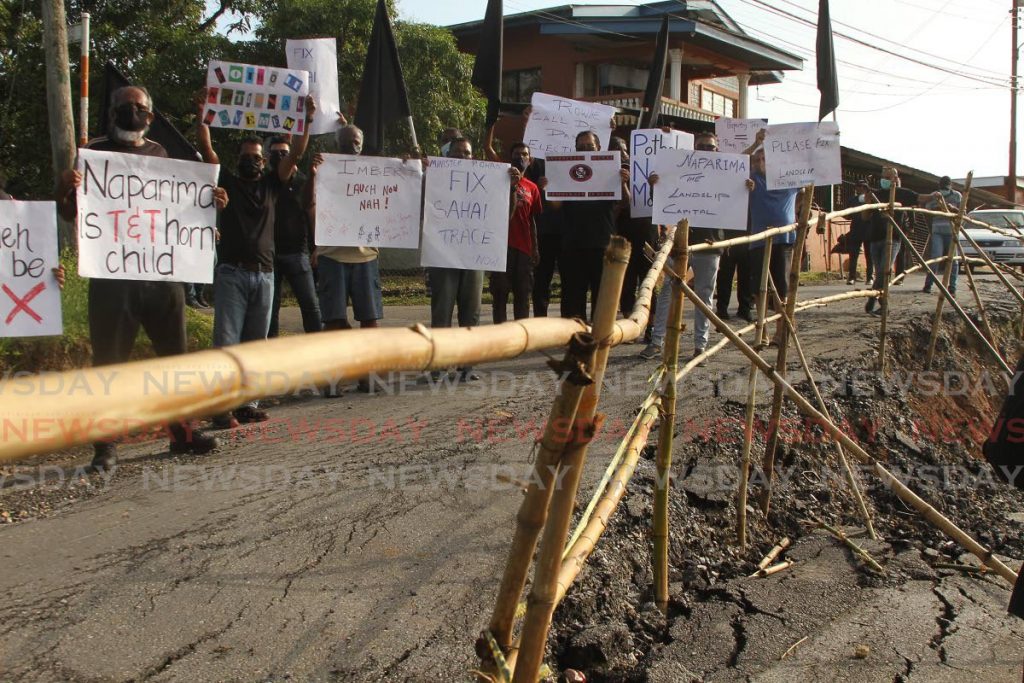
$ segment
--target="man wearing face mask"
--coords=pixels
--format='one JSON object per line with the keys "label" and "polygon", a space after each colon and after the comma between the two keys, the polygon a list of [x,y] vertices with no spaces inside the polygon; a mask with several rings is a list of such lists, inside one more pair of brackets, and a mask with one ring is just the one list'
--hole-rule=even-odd
{"label": "man wearing face mask", "polygon": [[[219,184],[226,189],[230,201],[219,222],[218,262],[214,277],[215,310],[214,315],[214,346],[221,347],[266,338],[269,330],[274,286],[275,247],[274,242],[276,206],[282,186],[289,184],[308,145],[310,125],[315,113],[315,100],[307,95],[305,132],[289,153],[278,162],[276,174],[263,174],[265,161],[262,141],[253,137],[243,139],[238,148],[237,172],[233,173],[221,166]],[[268,416],[254,401],[229,413],[216,416],[213,423],[220,428],[233,428],[239,423],[266,421]],[[203,103],[207,100],[205,88],[197,96],[197,140],[199,149],[206,163],[217,164],[221,161],[212,146],[209,128],[202,120]]]}
{"label": "man wearing face mask", "polygon": [[[321,314],[314,285],[309,246],[313,244],[312,222],[306,210],[311,192],[311,184],[302,173],[296,170],[289,182],[278,181],[278,197],[275,210],[274,231],[275,256],[274,263],[274,285],[271,316],[268,338],[278,337],[282,282],[286,278],[298,302],[302,318],[303,328],[306,333],[322,330]],[[269,140],[268,175],[273,179],[277,178],[278,167],[291,151],[290,136],[274,136]]]}
{"label": "man wearing face mask", "polygon": [[[929,260],[946,256],[953,238],[952,223],[948,217],[932,217],[928,256]],[[931,210],[956,212],[960,207],[962,200],[962,194],[951,187],[951,177],[944,176],[940,179],[938,191],[932,194],[924,207]],[[952,269],[950,274],[949,287],[950,293],[955,294],[957,285],[958,271],[958,261],[944,266]],[[934,280],[929,274],[922,292],[931,293]]]}
{"label": "man wearing face mask", "polygon": [[493,298],[493,320],[496,325],[507,321],[507,302],[511,291],[513,299],[514,320],[529,318],[533,283],[533,270],[539,260],[536,218],[542,211],[541,194],[537,185],[525,177],[525,173],[532,161],[530,149],[525,143],[519,142],[512,146],[511,155],[512,176],[507,257],[505,272],[490,272],[490,288]]}
{"label": "man wearing face mask", "polygon": [[[863,245],[865,260],[865,283],[871,284],[873,268],[868,240],[870,236],[873,212],[861,212],[851,215],[851,226],[847,236],[847,243],[849,258],[849,265],[848,284],[855,284],[857,280],[857,265]],[[856,183],[854,197],[849,206],[854,207],[871,203],[870,189],[867,181],[861,180]]]}
{"label": "man wearing face mask", "polygon": [[[140,325],[145,330],[158,356],[180,355],[187,351],[184,288],[180,282],[140,281],[94,278],[89,281],[88,312],[93,366],[100,366],[129,361]],[[158,143],[145,137],[154,117],[151,97],[145,87],[129,86],[116,89],[111,96],[108,135],[91,140],[85,148],[92,150],[166,158],[168,152]],[[207,453],[218,446],[216,438],[194,430],[191,422],[168,424],[171,453]],[[57,194],[58,209],[65,220],[74,221],[77,214],[77,189],[83,180],[81,174],[73,169],[62,172]],[[110,470],[116,463],[116,445],[114,441],[95,442],[92,467],[97,470]],[[218,187],[214,192],[215,205],[222,210],[228,201],[224,188]]]}

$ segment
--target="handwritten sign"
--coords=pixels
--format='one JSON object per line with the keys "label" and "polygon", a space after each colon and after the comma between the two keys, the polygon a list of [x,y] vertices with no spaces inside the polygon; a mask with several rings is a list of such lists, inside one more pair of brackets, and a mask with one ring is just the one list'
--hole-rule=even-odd
{"label": "handwritten sign", "polygon": [[723,117],[715,120],[715,132],[718,139],[718,147],[720,152],[733,153],[742,153],[755,143],[757,132],[767,127],[768,120],[759,118],[751,119],[727,118]]}
{"label": "handwritten sign", "polygon": [[611,120],[617,109],[607,105],[581,101],[535,92],[531,101],[531,111],[524,134],[524,141],[530,148],[533,155],[538,158],[546,159],[548,154],[567,154],[576,152],[575,140],[578,133],[588,130],[596,132],[601,143],[602,149],[607,149],[611,135]]}
{"label": "handwritten sign", "polygon": [[341,111],[338,79],[336,38],[319,38],[299,40],[287,39],[286,44],[287,62],[289,69],[309,72],[309,93],[313,96],[316,103],[318,114],[310,125],[310,133],[314,135],[335,132],[339,127],[337,113]]}
{"label": "handwritten sign", "polygon": [[833,122],[768,125],[764,142],[767,186],[769,190],[799,188],[810,184],[819,185],[838,184],[842,182],[840,136],[838,125]]}
{"label": "handwritten sign", "polygon": [[60,290],[52,269],[58,266],[58,244],[55,202],[49,201],[27,202],[15,201],[0,201],[0,337],[19,337],[61,335],[63,331]]}
{"label": "handwritten sign", "polygon": [[324,160],[316,176],[316,244],[323,246],[355,246],[409,248],[414,249],[419,246],[420,209],[422,197],[422,166],[419,160],[403,161],[399,159],[332,154],[323,154]]}
{"label": "handwritten sign", "polygon": [[213,194],[217,184],[219,165],[138,155],[80,149],[78,168],[83,177],[78,192],[78,213],[79,273],[85,277],[113,279],[212,283],[216,236],[216,211]]}
{"label": "handwritten sign", "polygon": [[631,132],[630,151],[631,172],[630,176],[631,202],[631,217],[638,218],[652,216],[653,198],[648,180],[653,171],[653,161],[659,152],[668,149],[693,149],[694,138],[692,134],[675,130],[665,133],[659,129],[638,129]]}
{"label": "handwritten sign", "polygon": [[666,225],[674,224],[684,218],[688,219],[692,227],[714,228],[732,230],[746,230],[749,191],[746,186],[750,168],[748,155],[686,150],[666,150],[656,157],[654,169],[659,177],[654,193],[653,222]]}
{"label": "handwritten sign", "polygon": [[204,109],[203,122],[212,127],[232,128],[270,133],[291,133],[302,134],[305,123],[305,98],[309,91],[309,75],[308,71],[236,63],[214,60],[209,63],[207,78],[207,101]]}
{"label": "handwritten sign", "polygon": [[621,196],[621,155],[619,151],[613,152],[579,152],[567,155],[549,155],[546,161],[546,176],[549,181],[544,194],[548,200],[569,201],[578,201],[596,199],[618,200]]}
{"label": "handwritten sign", "polygon": [[421,265],[472,270],[504,271],[506,267],[510,188],[509,164],[473,160],[430,157],[426,177]]}

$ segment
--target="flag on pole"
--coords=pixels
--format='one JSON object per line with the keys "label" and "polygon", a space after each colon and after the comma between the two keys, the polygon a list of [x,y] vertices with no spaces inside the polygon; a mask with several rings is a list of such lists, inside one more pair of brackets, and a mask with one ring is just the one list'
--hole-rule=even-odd
{"label": "flag on pole", "polygon": [[375,17],[366,59],[354,123],[363,130],[365,151],[370,154],[380,154],[384,144],[384,129],[387,124],[411,117],[411,109],[391,23],[384,0],[378,0]]}
{"label": "flag on pole", "polygon": [[831,26],[828,0],[819,0],[816,48],[817,87],[820,92],[819,121],[823,119],[837,108],[839,103],[839,92],[836,67],[833,36]]}
{"label": "flag on pole", "polygon": [[659,30],[649,72],[647,84],[638,123],[638,128],[651,128],[656,127],[660,109],[668,58],[669,24],[669,17],[665,15]]}
{"label": "flag on pole", "polygon": [[[202,157],[192,144],[153,105],[154,118],[146,137],[162,145],[166,150],[170,158],[191,161],[201,161]],[[109,123],[109,106],[113,92],[119,88],[134,85],[131,81],[109,61],[105,66],[105,84],[103,96],[99,109],[99,135],[107,135]]]}
{"label": "flag on pole", "polygon": [[486,126],[488,128],[497,120],[501,103],[503,50],[503,0],[488,0],[487,7],[480,37],[480,41],[470,82],[488,99]]}

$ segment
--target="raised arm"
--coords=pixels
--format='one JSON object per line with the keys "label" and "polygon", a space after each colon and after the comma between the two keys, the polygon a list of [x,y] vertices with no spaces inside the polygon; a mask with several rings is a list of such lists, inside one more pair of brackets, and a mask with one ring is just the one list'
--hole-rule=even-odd
{"label": "raised arm", "polygon": [[493,146],[494,134],[494,128],[495,124],[492,124],[488,129],[485,136],[484,145],[485,158],[490,161],[497,162],[501,161]]}
{"label": "raised arm", "polygon": [[306,111],[306,117],[304,131],[302,136],[295,145],[292,146],[289,154],[278,164],[278,176],[281,181],[286,182],[290,180],[296,169],[298,161],[302,158],[306,151],[309,142],[311,123],[315,116],[316,108],[315,99],[311,96],[307,96],[305,101]]}
{"label": "raised arm", "polygon": [[753,153],[757,148],[763,145],[766,131],[766,128],[762,128],[755,134],[755,142],[745,149],[741,153],[749,155]]}
{"label": "raised arm", "polygon": [[220,164],[219,157],[214,150],[212,144],[209,127],[203,120],[203,112],[207,96],[207,88],[203,87],[197,93],[194,99],[194,103],[196,108],[196,136],[198,149],[203,158],[204,162],[211,164]]}

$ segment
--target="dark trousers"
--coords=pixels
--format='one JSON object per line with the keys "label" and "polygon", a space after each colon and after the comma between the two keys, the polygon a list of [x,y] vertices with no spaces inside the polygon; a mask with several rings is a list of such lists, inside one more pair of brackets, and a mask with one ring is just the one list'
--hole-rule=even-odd
{"label": "dark trousers", "polygon": [[847,241],[849,256],[848,280],[854,280],[857,273],[857,263],[860,256],[862,245],[864,246],[865,265],[866,269],[865,274],[865,282],[871,282],[873,273],[873,267],[870,250],[867,245],[868,243],[858,239],[852,239],[848,236]]}
{"label": "dark trousers", "polygon": [[647,274],[651,264],[644,251],[647,240],[640,238],[631,238],[631,252],[623,282],[623,287],[620,298],[620,311],[627,317],[631,314],[637,299],[637,288]]}
{"label": "dark trousers", "polygon": [[589,290],[591,301],[591,317],[596,309],[603,266],[605,248],[565,248],[563,252],[561,263],[562,285],[561,317],[587,319],[587,294]]}
{"label": "dark trousers", "polygon": [[547,317],[551,291],[551,282],[556,269],[560,267],[561,263],[562,237],[558,234],[538,235],[539,261],[534,270],[533,301],[533,312],[535,317]]}
{"label": "dark trousers", "polygon": [[717,313],[727,313],[732,294],[732,287],[734,276],[737,281],[737,288],[738,312],[751,311],[753,303],[753,292],[750,286],[749,250],[746,245],[737,245],[725,249],[720,259],[716,287]]}
{"label": "dark trousers", "polygon": [[507,321],[507,303],[511,293],[513,300],[513,314],[515,320],[528,318],[530,314],[530,301],[533,288],[533,264],[529,255],[517,249],[508,248],[506,270],[502,272],[490,272],[490,290],[493,300],[493,320],[496,325]]}
{"label": "dark trousers", "polygon": [[279,315],[281,300],[282,280],[286,278],[299,304],[303,323],[303,328],[306,333],[320,331],[323,327],[309,255],[303,252],[294,254],[277,254],[275,258],[274,275],[274,289],[268,338],[279,336]]}

